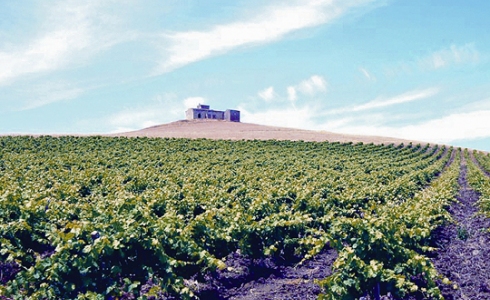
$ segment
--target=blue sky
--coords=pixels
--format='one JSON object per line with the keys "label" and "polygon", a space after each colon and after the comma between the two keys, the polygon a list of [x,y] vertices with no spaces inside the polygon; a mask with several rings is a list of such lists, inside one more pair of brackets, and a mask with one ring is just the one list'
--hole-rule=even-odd
{"label": "blue sky", "polygon": [[458,1],[413,0],[409,1],[371,0],[312,0],[290,1],[226,0],[108,1],[14,1],[0,0],[0,134],[17,133],[105,133],[132,130],[183,119],[185,109],[202,102],[216,109],[241,109],[243,122],[357,134],[388,136],[444,143],[490,151],[490,2],[478,0]]}

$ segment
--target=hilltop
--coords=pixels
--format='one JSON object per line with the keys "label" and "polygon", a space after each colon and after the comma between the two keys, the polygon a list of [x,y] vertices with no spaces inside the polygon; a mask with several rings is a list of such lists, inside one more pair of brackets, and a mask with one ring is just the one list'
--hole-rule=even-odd
{"label": "hilltop", "polygon": [[426,143],[389,137],[371,136],[341,134],[325,131],[319,131],[270,126],[249,123],[221,121],[215,120],[181,120],[174,122],[150,127],[135,131],[113,134],[109,136],[142,137],[192,138],[191,139],[199,138],[233,140],[268,140],[272,139],[279,140],[291,140],[316,141],[343,142],[384,144],[417,143]]}

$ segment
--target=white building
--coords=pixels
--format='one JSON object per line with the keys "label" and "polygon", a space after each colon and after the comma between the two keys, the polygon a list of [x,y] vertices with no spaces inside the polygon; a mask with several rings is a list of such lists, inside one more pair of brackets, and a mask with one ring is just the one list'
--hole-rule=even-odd
{"label": "white building", "polygon": [[189,108],[186,112],[186,120],[205,119],[210,119],[223,120],[235,122],[240,122],[240,111],[227,109],[226,111],[211,110],[209,105],[198,104],[197,108]]}

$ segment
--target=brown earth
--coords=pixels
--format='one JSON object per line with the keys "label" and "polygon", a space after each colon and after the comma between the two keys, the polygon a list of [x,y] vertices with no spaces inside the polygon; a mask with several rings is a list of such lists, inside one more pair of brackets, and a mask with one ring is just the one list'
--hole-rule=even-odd
{"label": "brown earth", "polygon": [[412,142],[415,144],[427,144],[424,142],[420,142],[388,137],[370,136],[339,134],[326,131],[318,131],[269,126],[247,123],[222,121],[218,120],[183,120],[165,124],[159,125],[135,131],[113,134],[108,136],[145,137],[189,138],[193,139],[200,138],[215,139],[238,140],[268,140],[272,139],[279,140],[289,140],[342,142],[385,144],[398,144],[402,143],[406,144]]}

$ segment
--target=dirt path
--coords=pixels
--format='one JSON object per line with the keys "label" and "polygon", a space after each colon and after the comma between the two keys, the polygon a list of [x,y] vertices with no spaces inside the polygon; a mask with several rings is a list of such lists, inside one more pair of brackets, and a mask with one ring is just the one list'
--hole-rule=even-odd
{"label": "dirt path", "polygon": [[200,299],[217,299],[250,300],[261,299],[266,300],[279,299],[283,300],[296,299],[317,299],[318,295],[321,291],[319,286],[314,283],[314,279],[323,279],[331,275],[331,267],[337,256],[336,250],[328,249],[299,266],[276,263],[270,259],[252,261],[236,253],[230,255],[227,259],[227,265],[232,268],[213,274],[208,274],[203,278],[206,283],[200,287],[201,291],[199,294]]}
{"label": "dirt path", "polygon": [[440,286],[445,299],[490,299],[490,234],[484,230],[490,227],[490,220],[475,214],[479,211],[475,204],[479,196],[469,185],[467,179],[467,168],[464,156],[462,156],[461,165],[461,172],[458,181],[460,188],[460,192],[457,199],[460,203],[453,203],[449,210],[457,224],[451,224],[441,229],[438,235],[438,242],[440,249],[433,261],[436,267],[440,273],[448,278],[460,288],[455,289],[450,286],[444,285]]}

